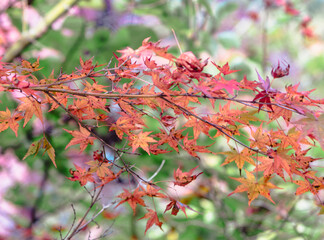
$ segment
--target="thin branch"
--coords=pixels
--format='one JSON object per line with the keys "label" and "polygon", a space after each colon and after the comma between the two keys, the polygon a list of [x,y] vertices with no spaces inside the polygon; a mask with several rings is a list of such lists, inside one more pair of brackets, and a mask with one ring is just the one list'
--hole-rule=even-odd
{"label": "thin branch", "polygon": [[165,164],[165,160],[163,160],[159,167],[154,173],[148,180],[149,181],[151,181],[160,171],[164,165]]}
{"label": "thin branch", "polygon": [[[102,191],[104,186],[102,186],[99,191],[96,195],[97,196],[91,195],[91,201],[90,205],[87,210],[83,216],[79,221],[79,222],[72,232],[71,231],[70,235],[66,235],[65,239],[69,240],[76,235],[79,231],[83,229],[83,225],[82,224],[85,219],[96,202],[97,202],[100,195]],[[96,191],[96,188],[93,190]]]}
{"label": "thin branch", "polygon": [[172,105],[174,105],[175,106],[188,115],[192,116],[209,125],[215,128],[223,134],[234,141],[250,150],[260,154],[267,155],[267,153],[265,153],[257,149],[252,148],[248,146],[242,142],[230,135],[222,129],[223,127],[216,124],[210,122],[200,117],[179,105],[173,102],[172,102],[164,97],[160,97],[164,100]]}
{"label": "thin branch", "polygon": [[[250,100],[237,99],[233,98],[219,97],[208,96],[204,95],[188,94],[187,93],[181,94],[171,94],[167,95],[162,93],[160,94],[131,94],[109,93],[95,93],[84,91],[74,90],[60,89],[44,87],[33,86],[28,88],[35,91],[48,92],[57,92],[86,97],[91,96],[103,99],[108,99],[131,98],[154,98],[175,97],[179,97],[184,96],[200,98],[221,100],[237,102],[244,105],[254,108],[259,108],[249,104],[254,104],[271,105],[279,107],[293,112],[302,115],[306,115],[289,106],[284,104],[272,103],[261,102]],[[6,84],[4,84],[1,86],[9,90],[9,89],[13,89],[22,90],[18,87]],[[272,112],[265,109],[259,109],[266,112]],[[53,85],[57,85],[60,83],[52,84]]]}
{"label": "thin branch", "polygon": [[77,234],[80,231],[89,224],[94,221],[94,219],[98,217],[103,211],[110,207],[118,201],[114,201],[109,204],[104,206],[103,207],[103,208],[89,220],[84,224],[80,227],[79,228],[76,232]]}
{"label": "thin branch", "polygon": [[[106,142],[100,137],[95,133],[92,131],[83,123],[76,117],[72,114],[71,114],[69,110],[67,109],[58,101],[54,97],[49,91],[45,91],[46,94],[62,108],[68,115],[84,128],[93,136],[99,140],[103,145],[117,152],[121,152],[130,154],[135,155],[137,154],[135,153],[127,152],[116,148],[112,146]],[[114,163],[111,163],[115,166],[121,169],[124,168]]]}

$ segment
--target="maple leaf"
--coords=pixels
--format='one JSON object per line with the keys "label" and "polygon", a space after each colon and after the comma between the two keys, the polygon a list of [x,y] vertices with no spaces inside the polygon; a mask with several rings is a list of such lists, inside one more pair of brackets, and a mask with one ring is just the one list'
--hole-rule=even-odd
{"label": "maple leaf", "polygon": [[92,62],[94,57],[91,58],[85,61],[84,62],[80,56],[80,63],[81,67],[80,71],[78,68],[77,70],[82,74],[87,74],[91,72],[94,68],[96,66],[92,66]]}
{"label": "maple leaf", "polygon": [[80,125],[79,124],[80,131],[74,130],[76,131],[72,131],[64,129],[66,131],[72,135],[74,137],[69,143],[66,147],[67,148],[70,146],[80,144],[80,152],[83,152],[88,145],[88,144],[93,145],[93,140],[97,139],[96,138],[90,136],[90,132],[84,128]]}
{"label": "maple leaf", "polygon": [[89,172],[89,171],[82,168],[75,164],[74,165],[76,169],[75,171],[71,170],[70,171],[70,175],[71,173],[72,177],[68,177],[69,180],[74,181],[79,181],[81,186],[82,186],[86,185],[88,181],[91,182],[95,182],[94,178],[93,177],[92,173]]}
{"label": "maple leaf", "polygon": [[259,71],[255,71],[257,72],[258,79],[260,83],[259,87],[265,91],[267,93],[271,91],[273,91],[275,90],[271,88],[271,85],[270,80],[268,76],[267,76],[265,81],[258,72]]}
{"label": "maple leaf", "polygon": [[7,108],[6,107],[6,111],[0,111],[0,132],[6,130],[9,126],[15,134],[17,138],[17,134],[18,128],[19,126],[18,121],[22,119],[23,117],[21,114],[16,112],[12,115],[9,109]]}
{"label": "maple leaf", "polygon": [[149,147],[148,143],[157,142],[157,141],[153,139],[154,138],[147,136],[152,132],[141,132],[138,134],[134,134],[129,137],[130,143],[128,143],[132,146],[132,150],[133,152],[139,147],[140,147],[144,150],[150,155],[149,148]]}
{"label": "maple leaf", "polygon": [[[55,93],[55,99],[65,107],[68,101],[67,93]],[[56,102],[47,96],[47,102],[51,104],[51,108],[48,110],[49,112],[54,110],[58,108],[59,107],[61,106]]]}
{"label": "maple leaf", "polygon": [[258,112],[260,111],[263,105],[267,105],[265,106],[270,109],[272,112],[273,110],[273,109],[271,105],[271,99],[272,93],[269,93],[265,91],[262,91],[258,93],[253,100],[253,102],[259,102],[259,107]]}
{"label": "maple leaf", "polygon": [[301,169],[306,170],[309,168],[310,168],[310,163],[317,160],[322,159],[320,158],[314,158],[310,156],[306,156],[306,155],[310,149],[309,147],[309,149],[301,150],[299,149],[295,150],[295,154],[292,156],[293,158]]}
{"label": "maple leaf", "polygon": [[300,125],[301,129],[302,135],[301,137],[310,136],[308,135],[313,135],[315,138],[320,144],[323,150],[324,148],[324,114],[322,114],[318,117],[315,116],[310,114],[306,114],[307,117],[294,122],[294,124]]}
{"label": "maple leaf", "polygon": [[43,139],[43,143],[42,146],[45,151],[44,152],[44,153],[48,153],[47,154],[51,160],[55,167],[57,167],[55,161],[55,151],[51,144],[50,143],[44,135]]}
{"label": "maple leaf", "polygon": [[195,212],[200,213],[196,211],[187,205],[176,200],[172,198],[170,198],[170,203],[167,205],[165,210],[164,213],[169,210],[172,209],[171,212],[171,214],[176,216],[178,213],[180,209],[185,215],[187,218],[186,209],[187,208]]}
{"label": "maple leaf", "polygon": [[156,186],[151,185],[153,184],[146,184],[146,188],[145,190],[143,186],[141,186],[141,187],[146,194],[147,196],[151,197],[166,198],[166,195],[162,193],[160,193],[158,192],[162,189]]}
{"label": "maple leaf", "polygon": [[234,148],[230,146],[231,150],[232,151],[222,152],[217,153],[219,154],[223,154],[227,156],[224,162],[220,165],[223,166],[232,162],[235,161],[236,164],[240,171],[240,175],[241,173],[241,171],[245,162],[247,162],[255,166],[254,160],[251,156],[253,153],[248,149],[246,148],[242,150],[244,151],[239,152]]}
{"label": "maple leaf", "polygon": [[153,56],[153,53],[157,54],[156,55],[171,61],[175,58],[172,54],[168,53],[167,52],[168,47],[159,47],[160,41],[159,41],[155,43],[149,41],[150,37],[148,37],[142,41],[142,46],[135,50],[129,47],[126,48],[122,50],[118,50],[119,53],[123,53],[121,57],[117,58],[118,60],[122,60],[121,63],[123,63],[126,59],[130,58],[134,61],[135,60],[142,60],[145,56],[145,58]]}
{"label": "maple leaf", "polygon": [[230,196],[235,193],[247,191],[248,195],[249,202],[248,203],[250,207],[251,202],[257,198],[260,194],[265,197],[273,203],[274,203],[270,195],[270,189],[281,189],[268,181],[272,178],[270,177],[262,177],[259,182],[257,182],[253,174],[248,171],[245,169],[246,174],[247,178],[231,178],[241,183],[233,192],[228,195],[229,196]]}
{"label": "maple leaf", "polygon": [[195,55],[190,51],[188,52],[186,52],[182,53],[176,61],[176,64],[178,68],[183,68],[189,71],[190,72],[202,72],[204,67],[208,64],[208,59],[207,59],[202,62],[201,63],[199,58],[198,60]]}
{"label": "maple leaf", "polygon": [[155,137],[159,138],[161,140],[158,140],[158,145],[161,145],[166,143],[171,147],[178,152],[179,152],[178,145],[179,145],[179,141],[185,137],[182,134],[182,132],[186,129],[175,130],[175,128],[172,128],[168,133],[163,129],[159,129],[160,131],[160,133],[155,134]]}
{"label": "maple leaf", "polygon": [[284,181],[285,179],[283,170],[285,170],[290,177],[291,179],[292,175],[292,171],[293,169],[291,165],[292,160],[290,156],[286,153],[290,150],[280,148],[274,151],[272,149],[268,151],[269,157],[259,157],[258,160],[262,163],[256,167],[253,171],[264,171],[264,175],[266,176],[270,176],[274,173],[278,174]]}
{"label": "maple leaf", "polygon": [[27,74],[41,70],[43,68],[38,68],[39,66],[39,56],[36,61],[37,62],[32,63],[32,64],[26,60],[23,59],[21,63],[21,64],[22,70],[23,68],[22,74]]}
{"label": "maple leaf", "polygon": [[98,93],[103,92],[108,92],[106,91],[108,90],[104,89],[108,87],[104,85],[100,85],[95,82],[96,83],[91,84],[88,82],[84,82],[86,83],[82,83],[85,87],[83,91]]}
{"label": "maple leaf", "polygon": [[272,68],[271,73],[271,74],[273,77],[274,78],[279,78],[289,75],[289,73],[290,65],[288,64],[284,70],[280,65],[280,63],[278,60],[278,66],[276,68]]}
{"label": "maple leaf", "polygon": [[96,172],[99,178],[103,178],[107,175],[111,175],[115,174],[108,168],[112,165],[111,164],[107,162],[103,162],[101,163],[97,161],[90,161],[85,163],[90,166],[90,168],[89,172],[94,173],[92,172]]}
{"label": "maple leaf", "polygon": [[48,153],[47,154],[53,163],[55,167],[57,167],[55,161],[55,151],[51,144],[50,144],[45,136],[39,140],[32,143],[29,148],[27,152],[23,158],[23,160],[27,158],[29,156],[34,154],[35,155],[37,154],[40,148],[42,148],[45,150],[44,153]]}
{"label": "maple leaf", "polygon": [[224,65],[222,67],[218,65],[213,62],[212,63],[215,67],[216,65],[216,67],[220,72],[221,73],[224,75],[226,75],[236,72],[241,70],[230,70],[230,68],[228,62]]}
{"label": "maple leaf", "polygon": [[124,134],[129,135],[133,134],[130,132],[132,131],[139,130],[142,125],[143,127],[145,123],[143,121],[140,116],[139,116],[135,114],[126,114],[122,112],[119,114],[121,115],[116,122],[117,123],[112,124],[109,130],[112,131],[114,130],[119,138],[122,139]]}
{"label": "maple leaf", "polygon": [[314,186],[308,181],[310,180],[298,180],[292,181],[296,184],[300,186],[296,189],[296,193],[294,194],[299,195],[309,191],[313,193],[313,194],[317,194],[318,192],[319,191],[314,188]]}
{"label": "maple leaf", "polygon": [[188,121],[186,122],[184,126],[188,127],[192,127],[194,135],[194,139],[198,139],[199,135],[202,133],[206,134],[207,136],[211,136],[209,135],[209,131],[211,127],[211,126],[206,124],[206,123],[194,117],[190,117]]}
{"label": "maple leaf", "polygon": [[195,139],[188,139],[188,136],[186,136],[183,141],[183,149],[187,151],[190,155],[195,157],[199,159],[199,157],[196,152],[200,152],[209,153],[212,152],[206,148],[212,145],[206,146],[201,146],[197,145],[197,140]]}
{"label": "maple leaf", "polygon": [[141,191],[140,190],[138,186],[133,193],[130,192],[126,189],[123,190],[125,191],[117,196],[118,197],[122,199],[115,207],[116,208],[120,205],[126,202],[128,203],[133,210],[133,214],[135,215],[136,211],[136,205],[138,204],[144,206],[146,206],[144,201],[142,198],[145,194],[146,196],[145,192]]}
{"label": "maple leaf", "polygon": [[161,227],[163,223],[159,221],[159,219],[157,215],[156,211],[155,211],[151,209],[146,209],[149,211],[141,218],[137,220],[146,219],[146,218],[148,219],[147,222],[145,232],[146,235],[147,230],[151,228],[153,225],[154,224],[160,227],[161,231],[162,229],[162,227]]}
{"label": "maple leaf", "polygon": [[182,172],[179,167],[176,171],[174,169],[174,178],[176,181],[172,182],[175,184],[173,185],[185,186],[194,180],[201,174],[204,172],[201,172],[195,175],[192,175],[194,170],[198,168],[200,166],[196,166],[196,167],[192,169],[188,172]]}
{"label": "maple leaf", "polygon": [[252,135],[253,139],[250,139],[251,143],[251,147],[253,148],[257,147],[260,151],[266,151],[268,150],[268,146],[274,146],[274,143],[273,145],[272,140],[268,133],[263,131],[263,122],[256,130],[251,132],[251,137]]}
{"label": "maple leaf", "polygon": [[246,75],[244,75],[244,77],[240,82],[240,88],[245,89],[254,90],[261,84],[255,81],[251,81],[247,79]]}
{"label": "maple leaf", "polygon": [[226,80],[221,75],[219,79],[213,79],[214,85],[214,89],[213,87],[212,91],[216,91],[222,89],[228,90],[227,91],[228,93],[234,95],[234,90],[240,90],[239,85],[239,83],[235,80]]}
{"label": "maple leaf", "polygon": [[92,107],[89,103],[89,102],[88,98],[83,98],[79,99],[74,99],[74,103],[68,107],[69,112],[74,115],[81,120],[90,119],[94,117],[95,115]]}
{"label": "maple leaf", "polygon": [[109,171],[109,173],[108,175],[106,170],[106,174],[105,176],[99,177],[101,181],[101,184],[96,187],[99,188],[116,179],[124,172],[125,172],[125,169],[121,169],[119,172],[115,173],[113,171]]}
{"label": "maple leaf", "polygon": [[25,112],[24,119],[25,119],[24,121],[23,128],[27,124],[34,114],[40,119],[43,124],[43,119],[41,107],[41,104],[33,98],[22,97],[24,98],[19,98],[19,99],[21,102],[17,109],[19,111],[23,111]]}
{"label": "maple leaf", "polygon": [[[273,111],[274,112],[269,113],[269,117],[271,121],[273,121],[281,117],[285,120],[287,126],[288,126],[290,121],[292,117],[292,111],[289,109],[284,108],[276,106],[272,106],[270,105]],[[259,111],[261,107],[261,105],[260,104],[259,107]]]}

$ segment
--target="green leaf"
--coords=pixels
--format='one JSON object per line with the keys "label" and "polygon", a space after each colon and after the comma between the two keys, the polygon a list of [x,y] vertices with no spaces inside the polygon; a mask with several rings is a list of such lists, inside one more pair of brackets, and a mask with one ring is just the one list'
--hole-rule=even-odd
{"label": "green leaf", "polygon": [[26,154],[23,159],[24,161],[28,156],[33,155],[37,155],[38,152],[41,145],[41,143],[43,139],[40,139],[40,140],[33,142],[30,146]]}
{"label": "green leaf", "polygon": [[45,150],[44,154],[46,152],[49,157],[53,163],[55,167],[57,167],[55,161],[55,151],[51,144],[48,141],[46,137],[44,137],[43,140],[44,140],[43,145],[43,147]]}
{"label": "green leaf", "polygon": [[45,150],[44,153],[48,153],[47,154],[53,163],[55,167],[57,167],[55,161],[55,151],[51,144],[50,144],[45,136],[39,140],[32,143],[28,150],[23,159],[24,161],[28,156],[32,155],[36,155],[35,156],[38,154],[40,148],[44,149]]}

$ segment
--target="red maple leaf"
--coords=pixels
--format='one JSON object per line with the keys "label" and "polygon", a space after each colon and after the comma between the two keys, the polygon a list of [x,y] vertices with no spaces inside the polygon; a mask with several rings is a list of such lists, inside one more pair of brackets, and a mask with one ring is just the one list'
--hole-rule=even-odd
{"label": "red maple leaf", "polygon": [[136,205],[139,204],[143,206],[146,206],[144,201],[142,198],[146,193],[140,190],[138,186],[133,193],[130,192],[126,189],[123,190],[125,191],[116,197],[118,197],[122,199],[116,206],[115,208],[124,203],[127,202],[133,210],[134,216],[136,212]]}
{"label": "red maple leaf", "polygon": [[71,173],[72,177],[68,177],[69,180],[74,181],[79,181],[81,185],[82,186],[86,185],[88,181],[93,182],[95,181],[92,175],[89,171],[82,168],[75,164],[74,165],[76,169],[75,171],[70,170],[70,175]]}
{"label": "red maple leaf", "polygon": [[230,68],[228,62],[224,65],[222,67],[218,65],[213,62],[212,63],[215,67],[216,65],[216,67],[220,72],[221,74],[226,75],[239,71],[241,70],[230,70]]}
{"label": "red maple leaf", "polygon": [[192,175],[193,171],[199,167],[200,166],[196,166],[196,167],[192,169],[188,172],[182,172],[179,167],[175,172],[174,170],[174,177],[175,181],[174,182],[173,181],[174,185],[185,186],[194,180],[201,174],[204,172],[201,172],[195,175]]}
{"label": "red maple leaf", "polygon": [[255,103],[255,101],[259,102],[259,107],[258,111],[260,111],[263,105],[266,105],[266,107],[273,111],[273,109],[271,105],[271,97],[273,97],[274,96],[272,92],[268,93],[270,92],[264,91],[262,91],[258,93],[253,100]]}
{"label": "red maple leaf", "polygon": [[157,215],[156,211],[155,211],[151,209],[146,209],[149,211],[141,218],[137,220],[146,219],[146,218],[148,219],[147,222],[145,232],[146,235],[147,230],[153,226],[153,224],[154,224],[160,227],[161,231],[162,229],[162,227],[161,227],[163,223],[159,221],[159,219]]}
{"label": "red maple leaf", "polygon": [[176,216],[178,213],[180,209],[181,209],[187,218],[186,209],[186,208],[198,213],[200,213],[196,211],[187,205],[182,203],[181,202],[176,200],[172,198],[170,198],[170,203],[167,205],[165,210],[164,213],[172,208],[171,213],[171,214]]}
{"label": "red maple leaf", "polygon": [[232,79],[233,80],[227,80],[220,76],[219,80],[213,79],[215,84],[214,88],[211,90],[215,92],[216,91],[223,89],[227,90],[228,93],[234,95],[234,90],[240,90],[239,85],[239,84],[236,80]]}
{"label": "red maple leaf", "polygon": [[185,69],[189,71],[190,72],[202,72],[204,67],[208,64],[208,59],[207,59],[202,62],[190,51],[188,52],[186,52],[182,53],[176,61],[176,63],[177,67],[181,69]]}

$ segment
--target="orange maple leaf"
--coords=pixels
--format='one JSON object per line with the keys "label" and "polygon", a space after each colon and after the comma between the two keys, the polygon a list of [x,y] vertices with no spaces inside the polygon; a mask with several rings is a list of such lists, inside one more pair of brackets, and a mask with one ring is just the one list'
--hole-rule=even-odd
{"label": "orange maple leaf", "polygon": [[33,98],[22,97],[24,98],[19,98],[19,100],[23,102],[18,106],[17,110],[20,111],[25,111],[24,120],[25,118],[23,127],[25,127],[25,126],[33,116],[35,114],[41,121],[43,124],[43,118],[42,114],[41,105],[38,101]]}
{"label": "orange maple leaf", "polygon": [[97,139],[96,138],[90,136],[90,132],[86,130],[86,129],[79,125],[80,129],[80,131],[74,130],[76,131],[72,131],[64,129],[66,131],[72,135],[74,137],[69,143],[66,147],[67,148],[70,146],[78,144],[80,144],[80,152],[83,152],[88,145],[88,144],[93,145],[93,140]]}
{"label": "orange maple leaf", "polygon": [[151,185],[153,184],[146,184],[146,188],[145,190],[143,186],[141,186],[141,187],[146,194],[147,196],[151,197],[166,198],[166,195],[162,193],[160,193],[158,192],[162,189],[156,186]]}
{"label": "orange maple leaf", "polygon": [[128,143],[132,146],[132,150],[133,152],[139,147],[140,147],[144,150],[150,155],[149,147],[148,143],[157,142],[157,141],[153,139],[154,138],[147,136],[152,132],[141,132],[138,134],[134,134],[129,137],[130,143]]}
{"label": "orange maple leaf", "polygon": [[146,209],[149,211],[141,218],[137,220],[145,219],[147,218],[148,220],[146,226],[145,233],[146,235],[147,230],[153,226],[153,224],[154,224],[160,227],[161,231],[162,229],[162,227],[161,227],[163,223],[159,221],[159,219],[157,215],[156,211],[155,211],[151,209]]}
{"label": "orange maple leaf", "polygon": [[302,194],[309,191],[313,193],[314,194],[316,194],[318,192],[314,187],[309,181],[310,180],[295,180],[294,183],[300,186],[297,189],[295,194],[298,195]]}
{"label": "orange maple leaf", "polygon": [[[204,133],[205,135],[210,136],[209,133],[209,129],[210,131],[211,126],[206,124],[206,123],[194,117],[192,117],[185,123],[184,127],[192,127],[194,135],[194,139],[198,139],[200,133]],[[208,121],[210,119],[204,119]]]}
{"label": "orange maple leaf", "polygon": [[287,154],[289,150],[287,149],[278,148],[276,151],[272,150],[268,151],[270,157],[271,155],[273,162],[273,163],[269,165],[267,170],[268,170],[271,175],[271,172],[277,173],[283,180],[285,180],[283,172],[284,169],[292,179],[292,170],[293,170],[290,163],[291,163],[292,160],[290,156],[288,155]]}
{"label": "orange maple leaf", "polygon": [[98,176],[98,177],[103,178],[107,175],[109,176],[114,174],[113,171],[111,171],[109,167],[113,164],[111,164],[106,162],[99,163],[101,162],[95,161],[90,161],[85,163],[90,166],[90,168],[89,172],[93,172],[92,173],[96,172]]}
{"label": "orange maple leaf", "polygon": [[255,166],[254,160],[251,156],[253,153],[248,149],[246,148],[242,150],[244,151],[239,152],[234,148],[230,146],[231,150],[232,151],[220,152],[217,154],[223,154],[227,156],[225,160],[225,161],[220,165],[223,166],[232,162],[234,160],[241,173],[241,171],[243,167],[245,162],[247,162]]}
{"label": "orange maple leaf", "polygon": [[312,115],[313,114],[306,114],[307,118],[303,118],[296,122],[293,123],[300,125],[301,125],[302,135],[302,137],[309,135],[313,135],[318,142],[319,142],[323,150],[324,148],[324,114],[321,114],[321,115],[317,117]]}
{"label": "orange maple leaf", "polygon": [[260,194],[265,197],[273,203],[274,203],[270,195],[270,189],[275,189],[273,188],[281,189],[268,181],[272,178],[270,177],[263,177],[258,181],[256,181],[255,176],[251,173],[249,171],[245,170],[247,177],[247,178],[231,178],[243,184],[240,185],[231,193],[227,196],[230,196],[235,193],[247,191],[248,194],[249,204],[250,205],[252,201],[256,199]]}
{"label": "orange maple leaf", "polygon": [[176,181],[172,182],[175,184],[173,185],[185,186],[194,180],[200,175],[204,172],[201,172],[195,175],[192,175],[194,170],[198,168],[200,166],[196,166],[196,167],[192,169],[188,172],[182,172],[179,167],[175,172],[174,170],[174,178]]}
{"label": "orange maple leaf", "polygon": [[197,140],[195,139],[188,139],[188,135],[187,137],[186,135],[183,141],[183,149],[187,151],[190,155],[195,157],[199,159],[199,155],[198,157],[197,152],[210,153],[212,152],[206,148],[209,147],[213,144],[206,146],[201,146],[197,145]]}
{"label": "orange maple leaf", "polygon": [[118,197],[122,199],[115,207],[115,208],[124,203],[127,202],[133,210],[134,216],[136,212],[136,205],[139,204],[143,206],[146,206],[144,201],[142,198],[145,194],[146,196],[145,192],[139,190],[141,189],[138,188],[137,187],[133,193],[130,192],[126,189],[123,190],[125,191],[116,197]]}
{"label": "orange maple leaf", "polygon": [[12,115],[9,109],[7,107],[6,111],[0,111],[0,132],[4,131],[5,130],[9,127],[10,127],[17,137],[17,133],[19,125],[18,122],[20,120],[24,117],[19,113],[17,113],[17,112]]}

